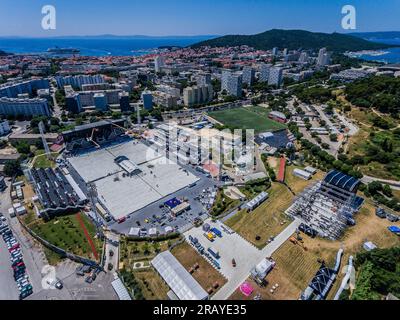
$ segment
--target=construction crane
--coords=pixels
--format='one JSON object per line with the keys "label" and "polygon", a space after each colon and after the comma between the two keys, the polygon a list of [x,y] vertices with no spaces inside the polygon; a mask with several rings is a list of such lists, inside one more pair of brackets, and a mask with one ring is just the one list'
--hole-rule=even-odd
{"label": "construction crane", "polygon": [[128,135],[135,138],[139,138],[140,136],[140,135],[136,133],[132,130],[127,129],[121,126],[116,124],[111,121],[106,121],[108,122],[112,125],[124,131],[126,135]]}
{"label": "construction crane", "polygon": [[99,131],[98,130],[97,128],[93,128],[91,134],[91,135],[88,139],[87,137],[87,141],[92,142],[94,145],[95,143],[96,148],[100,148],[100,146],[97,142],[93,140],[94,134],[95,131]]}
{"label": "construction crane", "polygon": [[49,160],[52,160],[52,156],[48,145],[44,135],[45,133],[45,129],[43,121],[40,121],[38,126],[39,128],[40,133],[41,137],[42,143],[44,147],[46,155]]}

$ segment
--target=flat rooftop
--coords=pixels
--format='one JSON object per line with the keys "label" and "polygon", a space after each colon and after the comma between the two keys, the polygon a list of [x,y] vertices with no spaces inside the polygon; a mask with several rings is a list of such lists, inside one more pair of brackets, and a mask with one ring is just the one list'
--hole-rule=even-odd
{"label": "flat rooftop", "polygon": [[[119,219],[145,207],[158,200],[176,192],[199,180],[200,179],[179,165],[168,160],[163,156],[157,153],[152,149],[141,143],[129,141],[128,142],[70,158],[69,161],[74,168],[86,182],[94,182],[96,186],[99,200],[115,219]],[[141,172],[137,174],[128,175],[114,160],[120,156],[124,156],[134,163]]]}

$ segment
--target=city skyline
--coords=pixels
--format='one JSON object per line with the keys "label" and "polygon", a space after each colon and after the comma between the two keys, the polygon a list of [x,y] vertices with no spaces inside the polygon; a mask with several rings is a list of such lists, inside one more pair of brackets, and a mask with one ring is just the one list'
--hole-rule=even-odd
{"label": "city skyline", "polygon": [[[347,32],[394,31],[400,29],[397,17],[400,10],[400,4],[394,0],[388,0],[378,3],[370,0],[338,1],[320,1],[308,0],[300,1],[288,0],[283,3],[274,0],[266,1],[257,0],[245,1],[240,0],[230,1],[223,0],[217,1],[204,0],[200,2],[175,0],[169,1],[156,0],[145,2],[120,0],[116,4],[100,0],[95,2],[91,1],[80,2],[76,0],[65,2],[59,0],[47,1],[33,1],[22,0],[18,7],[11,0],[4,0],[0,14],[0,37],[43,37],[88,36],[108,35],[129,36],[141,35],[146,36],[187,36],[210,35],[243,34],[254,34],[273,29],[301,29],[316,32]],[[344,30],[341,26],[342,15],[341,10],[343,5],[352,4],[357,9],[357,30]],[[41,10],[44,5],[53,5],[56,9],[57,26],[56,30],[42,30],[41,21],[43,17]]]}

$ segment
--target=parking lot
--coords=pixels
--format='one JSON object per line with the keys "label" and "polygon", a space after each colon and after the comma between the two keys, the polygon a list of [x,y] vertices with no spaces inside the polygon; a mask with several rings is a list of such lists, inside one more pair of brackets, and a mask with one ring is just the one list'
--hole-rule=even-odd
{"label": "parking lot", "polygon": [[[241,270],[246,270],[246,272],[256,265],[254,262],[263,258],[260,250],[245,240],[235,232],[231,231],[224,225],[220,222],[212,222],[210,219],[205,221],[210,225],[211,228],[216,228],[223,233],[221,237],[216,236],[213,241],[208,240],[202,227],[197,228],[193,228],[184,234],[187,241],[190,243],[189,239],[189,235],[194,238],[197,238],[199,243],[203,246],[206,253],[208,248],[211,248],[219,253],[220,258],[217,260],[220,266],[219,271],[229,280],[236,277],[238,272],[241,273]],[[236,267],[232,267],[232,259],[235,259]]]}
{"label": "parking lot", "polygon": [[[156,228],[160,233],[164,233],[165,227],[170,226],[176,231],[183,232],[192,226],[195,219],[198,218],[204,220],[208,218],[206,201],[215,189],[216,183],[210,178],[206,174],[198,172],[190,166],[184,166],[186,170],[194,174],[200,178],[194,186],[189,186],[157,201],[129,215],[126,221],[120,224],[114,223],[110,226],[115,232],[128,234],[131,228],[139,227],[148,230],[151,228]],[[171,218],[170,213],[165,209],[160,208],[166,201],[174,197],[179,198],[185,198],[190,204],[190,209],[175,218]],[[153,216],[153,215],[161,217],[164,216],[160,221],[156,221]]]}
{"label": "parking lot", "polygon": [[14,294],[16,290],[18,299],[24,299],[33,293],[33,287],[30,281],[27,271],[27,267],[25,264],[21,245],[15,236],[9,225],[6,217],[2,214],[0,214],[0,233],[2,244],[1,270],[4,275],[6,286],[11,289],[11,293],[8,298],[11,299],[15,299]]}
{"label": "parking lot", "polygon": [[10,254],[8,250],[5,242],[0,238],[0,283],[1,287],[0,294],[0,300],[17,300],[19,296],[19,292],[18,291],[17,286],[13,277],[13,273],[11,267],[10,258]]}

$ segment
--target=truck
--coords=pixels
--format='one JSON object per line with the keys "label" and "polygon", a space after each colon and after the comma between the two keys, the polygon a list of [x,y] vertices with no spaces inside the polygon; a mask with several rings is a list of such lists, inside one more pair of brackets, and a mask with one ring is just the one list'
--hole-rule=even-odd
{"label": "truck", "polygon": [[219,259],[220,257],[219,252],[214,249],[211,247],[210,246],[207,250],[215,259]]}
{"label": "truck", "polygon": [[215,237],[213,233],[209,232],[208,233],[204,233],[204,235],[208,240],[212,242],[212,240],[213,242]]}
{"label": "truck", "polygon": [[217,236],[221,238],[222,236],[222,232],[218,229],[214,227],[209,230]]}

